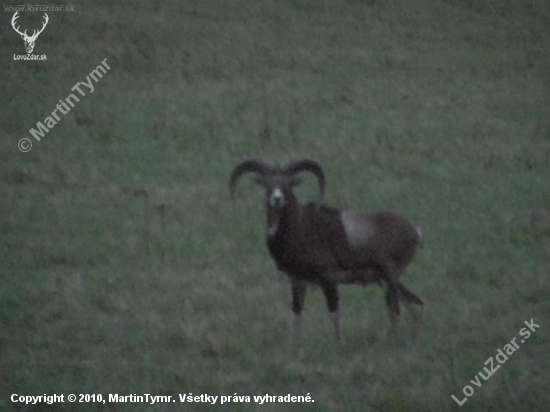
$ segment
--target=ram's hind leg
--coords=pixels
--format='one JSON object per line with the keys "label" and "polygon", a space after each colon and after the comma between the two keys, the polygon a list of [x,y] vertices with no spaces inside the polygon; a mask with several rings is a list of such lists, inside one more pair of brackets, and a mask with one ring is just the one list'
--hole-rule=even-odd
{"label": "ram's hind leg", "polygon": [[413,335],[415,339],[418,335],[418,332],[422,325],[423,315],[423,310],[424,306],[423,302],[417,295],[412,292],[401,283],[399,281],[399,298],[404,302],[412,316],[414,320],[414,324]]}
{"label": "ram's hind leg", "polygon": [[400,313],[398,291],[397,285],[391,280],[386,280],[383,282],[383,286],[385,294],[385,300],[388,311],[390,323],[387,329],[386,334],[386,339],[389,339],[391,337],[393,330],[399,319]]}
{"label": "ram's hind leg", "polygon": [[400,314],[399,301],[399,283],[398,279],[400,271],[393,265],[389,264],[383,267],[379,267],[377,271],[378,277],[378,282],[383,289],[390,322],[386,331],[385,335],[386,341],[391,338],[393,330],[399,319]]}
{"label": "ram's hind leg", "polygon": [[405,304],[413,317],[417,321],[422,320],[423,314],[423,302],[417,295],[412,292],[407,288],[400,282],[398,282],[398,287],[399,297]]}

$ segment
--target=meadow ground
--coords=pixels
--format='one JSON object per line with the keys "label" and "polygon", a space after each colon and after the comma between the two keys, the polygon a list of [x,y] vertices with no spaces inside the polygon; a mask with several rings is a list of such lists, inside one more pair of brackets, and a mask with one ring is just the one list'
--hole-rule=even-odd
{"label": "meadow ground", "polygon": [[[47,61],[14,61],[12,55],[25,53],[22,39],[8,26],[13,13],[2,12],[0,187],[0,410],[54,410],[43,405],[27,406],[9,401],[11,394],[107,394],[311,395],[315,404],[225,403],[224,410],[407,411],[546,411],[550,406],[550,277],[550,103],[550,4],[542,0],[434,0],[404,1],[316,0],[250,1],[189,0],[161,2],[99,1],[76,4],[76,12],[50,13],[49,25],[37,40],[34,53],[48,55]],[[342,351],[336,346],[320,290],[308,293],[300,352],[287,348],[290,290],[287,279],[277,271],[266,250],[262,192],[245,181],[230,204],[226,182],[235,163],[250,155],[287,160],[307,154],[325,167],[328,181],[327,204],[399,211],[422,227],[426,242],[405,276],[405,283],[426,301],[424,330],[413,342],[410,316],[404,311],[395,341],[386,345],[380,337],[388,318],[380,289],[343,286],[341,315],[347,344]],[[29,134],[105,57],[111,70],[38,142]],[[540,326],[481,388],[470,382],[497,353],[532,319]],[[176,403],[168,405],[124,404],[56,404],[55,410],[138,411],[165,410],[216,410],[219,406]],[[313,198],[316,183],[308,177],[299,195],[303,202]],[[461,408],[450,396],[462,399],[465,384],[475,391]],[[21,137],[32,140],[32,151],[23,154],[16,148]]]}

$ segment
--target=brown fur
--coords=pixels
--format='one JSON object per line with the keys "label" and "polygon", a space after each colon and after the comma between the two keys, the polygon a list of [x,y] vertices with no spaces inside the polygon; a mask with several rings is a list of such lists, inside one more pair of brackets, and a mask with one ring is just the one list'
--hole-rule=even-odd
{"label": "brown fur", "polygon": [[[376,283],[384,288],[391,326],[397,322],[399,315],[399,301],[405,302],[415,317],[419,316],[414,307],[422,307],[423,301],[401,283],[400,278],[421,244],[420,233],[414,225],[396,213],[388,212],[347,211],[314,204],[303,206],[299,204],[291,187],[296,184],[282,167],[271,171],[262,162],[259,166],[249,161],[252,165],[243,163],[236,168],[231,181],[232,187],[242,172],[238,168],[260,172],[262,176],[261,184],[265,187],[268,231],[267,246],[279,270],[284,272],[291,278],[293,299],[293,313],[299,318],[303,308],[307,284],[319,284],[325,295],[329,310],[333,315],[334,327],[339,340],[340,336],[338,315],[339,299],[338,284],[360,284],[365,285]],[[275,187],[283,193],[284,205],[272,206],[270,197]],[[316,171],[322,188],[324,189],[324,177],[321,172]]]}

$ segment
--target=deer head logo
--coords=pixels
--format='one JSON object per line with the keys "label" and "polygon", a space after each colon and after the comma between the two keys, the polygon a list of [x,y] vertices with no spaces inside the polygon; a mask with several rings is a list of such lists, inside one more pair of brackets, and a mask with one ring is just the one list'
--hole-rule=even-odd
{"label": "deer head logo", "polygon": [[26,35],[27,29],[23,34],[19,29],[19,27],[16,27],[16,20],[19,16],[18,15],[18,11],[16,11],[12,19],[12,26],[15,31],[20,34],[25,43],[25,47],[28,54],[31,54],[34,48],[36,39],[46,26],[49,20],[49,16],[45,13],[43,25],[40,30],[34,30],[31,36]]}

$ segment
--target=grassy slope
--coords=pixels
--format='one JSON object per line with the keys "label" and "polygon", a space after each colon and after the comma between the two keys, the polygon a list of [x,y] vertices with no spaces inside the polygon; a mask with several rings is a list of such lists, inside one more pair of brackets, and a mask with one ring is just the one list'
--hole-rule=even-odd
{"label": "grassy slope", "polygon": [[[533,318],[542,326],[461,409],[542,410],[550,404],[548,380],[550,327],[549,232],[528,229],[532,210],[550,208],[549,35],[549,9],[544,1],[310,1],[186,1],[151,5],[147,2],[78,4],[76,13],[54,13],[34,52],[48,54],[48,62],[12,62],[10,53],[23,53],[23,43],[8,27],[0,33],[3,49],[0,172],[0,273],[2,285],[0,292],[0,408],[12,409],[8,394],[77,393],[227,394],[311,394],[316,401],[312,410],[455,410],[451,394],[458,396],[491,355],[518,334],[524,320]],[[307,299],[301,356],[293,360],[286,348],[289,289],[286,279],[277,273],[265,249],[261,193],[244,183],[234,204],[227,202],[227,177],[233,165],[249,154],[286,159],[308,154],[325,166],[328,177],[328,204],[398,210],[415,220],[425,231],[426,246],[410,268],[405,282],[427,302],[426,325],[416,344],[411,343],[410,317],[405,312],[396,342],[386,347],[379,339],[387,318],[380,290],[342,287],[342,317],[347,346],[341,353],[336,348],[320,292],[313,289]],[[17,141],[42,119],[106,56],[112,71],[26,155],[16,149]],[[283,405],[233,404],[231,410],[281,410]],[[110,405],[110,411],[150,411],[154,406]],[[310,180],[299,196],[310,199],[315,186]],[[75,410],[67,403],[57,410]]]}

